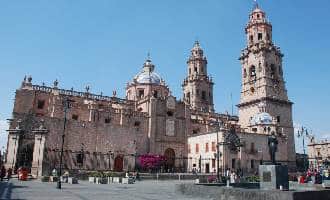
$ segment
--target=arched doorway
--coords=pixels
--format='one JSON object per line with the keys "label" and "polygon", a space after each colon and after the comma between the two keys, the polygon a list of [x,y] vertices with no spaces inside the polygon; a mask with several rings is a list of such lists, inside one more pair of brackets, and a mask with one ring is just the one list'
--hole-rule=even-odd
{"label": "arched doorway", "polygon": [[174,171],[175,163],[175,152],[172,148],[168,148],[167,150],[166,148],[164,155],[166,159],[165,168],[166,171],[172,171],[170,172]]}
{"label": "arched doorway", "polygon": [[114,164],[114,171],[119,172],[123,171],[123,156],[121,155],[119,155],[115,157]]}

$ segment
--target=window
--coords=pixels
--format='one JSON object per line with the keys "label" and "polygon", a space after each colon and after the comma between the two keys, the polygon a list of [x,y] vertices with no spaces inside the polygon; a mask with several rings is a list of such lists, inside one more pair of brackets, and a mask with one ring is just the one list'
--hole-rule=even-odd
{"label": "window", "polygon": [[257,132],[257,128],[252,128],[253,133],[254,132]]}
{"label": "window", "polygon": [[139,127],[140,125],[140,121],[135,121],[134,124],[135,127]]}
{"label": "window", "polygon": [[243,73],[243,77],[246,78],[247,74],[246,69],[244,67]]}
{"label": "window", "polygon": [[43,109],[45,104],[45,100],[38,100],[37,105],[38,110],[39,109]]}
{"label": "window", "polygon": [[198,130],[194,129],[192,133],[195,134],[199,133],[198,132]]}
{"label": "window", "polygon": [[270,40],[270,36],[267,32],[266,39],[269,40]]}
{"label": "window", "polygon": [[250,165],[251,169],[254,169],[255,168],[255,164],[253,159],[251,159]]}
{"label": "window", "polygon": [[191,153],[191,146],[192,145],[188,144],[188,153]]}
{"label": "window", "polygon": [[195,152],[198,153],[199,153],[199,144],[196,144],[195,147]]}
{"label": "window", "polygon": [[235,169],[236,167],[236,160],[234,159],[232,159],[232,169]]}
{"label": "window", "polygon": [[279,74],[282,75],[283,75],[283,71],[281,66],[279,66]]}
{"label": "window", "polygon": [[206,92],[204,91],[202,91],[202,100],[206,100]]}
{"label": "window", "polygon": [[250,35],[249,38],[250,42],[253,42],[253,35]]}
{"label": "window", "polygon": [[280,123],[280,116],[277,116],[276,118],[278,123]]}
{"label": "window", "polygon": [[213,141],[211,145],[213,145],[211,147],[213,152],[216,152],[216,143],[214,142]]}
{"label": "window", "polygon": [[258,40],[262,40],[262,33],[258,33]]}
{"label": "window", "polygon": [[215,168],[215,159],[212,159],[212,168]]}
{"label": "window", "polygon": [[207,142],[205,145],[205,152],[209,152],[209,144]]}
{"label": "window", "polygon": [[144,90],[139,90],[139,94],[138,92],[140,98],[144,97]]}
{"label": "window", "polygon": [[72,117],[73,120],[78,120],[78,115],[77,114],[73,114]]}
{"label": "window", "polygon": [[250,151],[251,153],[255,152],[255,145],[253,141],[250,145]]}
{"label": "window", "polygon": [[253,64],[250,68],[250,77],[252,80],[256,80],[256,69],[254,65]]}
{"label": "window", "polygon": [[77,164],[79,165],[83,165],[84,157],[84,156],[83,152],[79,152],[76,156]]}
{"label": "window", "polygon": [[172,117],[173,116],[173,112],[171,111],[167,111],[167,115],[168,117]]}
{"label": "window", "polygon": [[260,17],[259,13],[258,15],[257,13],[257,19],[261,18]]}
{"label": "window", "polygon": [[189,76],[191,73],[191,68],[189,68]]}
{"label": "window", "polygon": [[153,91],[153,97],[157,98],[158,97],[158,93],[155,89],[155,91]]}
{"label": "window", "polygon": [[194,72],[197,72],[197,67],[194,67]]}
{"label": "window", "polygon": [[109,118],[105,118],[104,122],[106,123],[110,123],[111,119]]}
{"label": "window", "polygon": [[270,69],[271,70],[270,74],[271,78],[275,78],[275,68],[274,64],[271,64]]}

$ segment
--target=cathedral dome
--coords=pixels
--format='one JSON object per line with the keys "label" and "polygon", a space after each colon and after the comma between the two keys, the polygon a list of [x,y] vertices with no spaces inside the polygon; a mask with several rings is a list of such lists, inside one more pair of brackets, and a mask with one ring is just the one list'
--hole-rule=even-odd
{"label": "cathedral dome", "polygon": [[147,59],[144,64],[143,67],[142,71],[135,76],[134,79],[137,83],[148,84],[161,84],[162,80],[160,76],[155,72],[154,71],[154,67],[155,67],[152,63],[150,59]]}
{"label": "cathedral dome", "polygon": [[267,125],[272,124],[273,120],[272,116],[268,113],[264,112],[262,112],[257,114],[250,120],[250,124],[253,125]]}

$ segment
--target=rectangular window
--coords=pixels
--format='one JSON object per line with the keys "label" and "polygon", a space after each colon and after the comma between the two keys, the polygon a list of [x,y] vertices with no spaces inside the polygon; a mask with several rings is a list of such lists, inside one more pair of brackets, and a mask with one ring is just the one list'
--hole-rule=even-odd
{"label": "rectangular window", "polygon": [[72,116],[73,121],[74,120],[78,120],[78,115],[74,114]]}
{"label": "rectangular window", "polygon": [[232,169],[235,169],[236,167],[236,160],[234,159],[232,159]]}
{"label": "rectangular window", "polygon": [[144,97],[144,90],[139,90],[139,94],[138,92],[140,98]]}
{"label": "rectangular window", "polygon": [[206,100],[206,92],[204,91],[202,91],[202,100]]}
{"label": "rectangular window", "polygon": [[111,119],[110,121],[110,118],[105,118],[105,123],[110,123]]}
{"label": "rectangular window", "polygon": [[215,168],[215,159],[212,159],[212,168]]}
{"label": "rectangular window", "polygon": [[192,145],[188,144],[188,153],[191,153],[191,146]]}
{"label": "rectangular window", "polygon": [[205,152],[209,152],[209,146],[207,142],[205,145]]}
{"label": "rectangular window", "polygon": [[262,40],[262,33],[258,33],[258,40]]}
{"label": "rectangular window", "polygon": [[43,109],[45,104],[45,100],[38,100],[37,105],[38,110],[39,109]]}
{"label": "rectangular window", "polygon": [[198,153],[199,153],[199,144],[196,144],[195,147],[195,152]]}
{"label": "rectangular window", "polygon": [[277,122],[280,123],[280,116],[277,116]]}
{"label": "rectangular window", "polygon": [[216,142],[212,142],[212,147],[211,147],[213,152],[216,152]]}
{"label": "rectangular window", "polygon": [[253,153],[255,152],[255,145],[252,141],[250,148],[250,152]]}
{"label": "rectangular window", "polygon": [[254,169],[255,166],[254,161],[252,158],[251,163],[251,169]]}

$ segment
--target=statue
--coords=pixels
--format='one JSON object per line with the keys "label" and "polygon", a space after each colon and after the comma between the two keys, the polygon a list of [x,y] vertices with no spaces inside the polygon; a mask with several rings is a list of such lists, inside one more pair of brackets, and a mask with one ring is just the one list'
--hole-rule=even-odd
{"label": "statue", "polygon": [[272,164],[276,164],[275,156],[276,150],[277,152],[278,141],[276,137],[274,132],[272,132],[272,133],[268,138],[268,143],[270,158],[271,158],[271,162]]}

